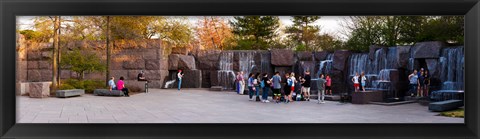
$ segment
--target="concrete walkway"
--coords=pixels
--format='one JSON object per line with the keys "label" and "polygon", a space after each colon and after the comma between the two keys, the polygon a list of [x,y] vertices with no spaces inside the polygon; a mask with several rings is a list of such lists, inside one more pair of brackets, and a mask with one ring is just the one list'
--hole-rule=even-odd
{"label": "concrete walkway", "polygon": [[436,112],[429,112],[427,106],[422,106],[416,103],[393,106],[385,106],[366,104],[367,105],[344,104],[334,101],[328,101],[324,104],[317,104],[316,101],[309,101],[295,102],[287,104],[283,103],[264,103],[248,101],[248,95],[238,95],[234,92],[215,92],[204,89],[186,89],[179,91],[172,89],[149,89],[150,93],[142,93],[134,95],[130,97],[111,97],[95,96],[87,94],[80,97],[64,98],[56,98],[52,97],[42,99],[30,98],[26,96],[17,96],[17,122],[20,123],[464,123],[464,118],[454,118],[438,116]]}

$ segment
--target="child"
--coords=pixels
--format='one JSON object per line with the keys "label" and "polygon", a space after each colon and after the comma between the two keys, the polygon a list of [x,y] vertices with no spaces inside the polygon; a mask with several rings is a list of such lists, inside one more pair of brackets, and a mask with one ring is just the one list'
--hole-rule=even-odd
{"label": "child", "polygon": [[365,91],[366,81],[367,80],[365,76],[365,74],[363,71],[361,74],[361,82],[362,90]]}
{"label": "child", "polygon": [[356,72],[354,78],[353,76],[352,81],[354,84],[355,92],[358,92],[359,90],[359,77],[358,72]]}

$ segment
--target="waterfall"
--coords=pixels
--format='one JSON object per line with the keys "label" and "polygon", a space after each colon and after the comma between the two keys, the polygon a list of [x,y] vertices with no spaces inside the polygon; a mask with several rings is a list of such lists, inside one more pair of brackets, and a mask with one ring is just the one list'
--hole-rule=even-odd
{"label": "waterfall", "polygon": [[239,55],[239,65],[240,71],[243,71],[244,73],[244,79],[248,79],[248,76],[252,71],[255,66],[254,55],[256,53],[252,52],[240,52]]}
{"label": "waterfall", "polygon": [[331,68],[332,70],[333,60],[333,54],[329,53],[331,54],[327,54],[327,58],[319,63],[319,68],[317,72],[315,77],[313,78],[317,78],[321,75],[319,74],[330,74]]}
{"label": "waterfall", "polygon": [[441,55],[440,60],[441,69],[440,72],[440,79],[442,82],[442,90],[463,90],[464,88],[464,84],[463,86],[464,80],[464,47],[451,47],[449,48],[444,48]]}
{"label": "waterfall", "polygon": [[368,58],[368,54],[356,53],[357,54],[352,54],[349,59],[349,75],[354,77],[357,72],[360,75],[362,72],[369,73],[365,70],[367,70],[367,66],[372,66],[368,63],[370,63],[370,61]]}
{"label": "waterfall", "polygon": [[235,74],[233,71],[233,52],[226,51],[221,53],[219,65],[220,71],[219,69],[217,75],[219,86],[222,86],[224,90],[230,90],[234,89],[235,75]]}

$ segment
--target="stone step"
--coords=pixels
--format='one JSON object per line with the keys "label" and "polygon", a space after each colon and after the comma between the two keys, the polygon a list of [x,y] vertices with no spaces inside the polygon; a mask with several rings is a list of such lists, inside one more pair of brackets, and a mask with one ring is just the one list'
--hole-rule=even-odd
{"label": "stone step", "polygon": [[210,91],[223,91],[223,87],[221,86],[212,86],[210,89]]}
{"label": "stone step", "polygon": [[[325,100],[335,101],[339,101],[340,100],[340,96],[338,95],[326,95],[325,98]],[[311,94],[310,99],[318,99],[318,95],[316,94]]]}
{"label": "stone step", "polygon": [[451,110],[453,110],[460,107],[464,105],[463,101],[461,100],[445,100],[447,101],[442,101],[430,103],[429,105],[429,109],[430,111],[441,112]]}

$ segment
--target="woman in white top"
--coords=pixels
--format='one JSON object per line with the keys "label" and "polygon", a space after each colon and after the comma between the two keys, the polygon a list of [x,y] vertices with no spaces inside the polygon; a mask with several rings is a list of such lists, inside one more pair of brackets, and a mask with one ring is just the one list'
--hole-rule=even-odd
{"label": "woman in white top", "polygon": [[359,76],[358,72],[356,72],[354,78],[353,76],[352,81],[354,84],[355,92],[358,92],[359,88]]}
{"label": "woman in white top", "polygon": [[294,90],[295,86],[296,81],[297,83],[294,72],[291,72],[290,76],[292,83],[290,91],[291,91],[290,95],[289,96],[289,101],[293,101],[292,97],[293,95],[294,92],[295,94],[295,88]]}
{"label": "woman in white top", "polygon": [[177,76],[178,80],[178,90],[180,91],[182,81],[183,77],[184,74],[183,74],[182,70],[178,70]]}
{"label": "woman in white top", "polygon": [[367,80],[365,76],[365,74],[363,71],[361,74],[361,82],[362,90],[365,91],[366,84],[366,80]]}

